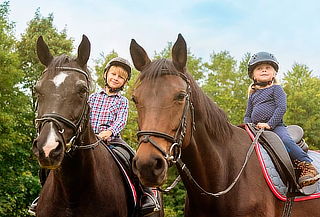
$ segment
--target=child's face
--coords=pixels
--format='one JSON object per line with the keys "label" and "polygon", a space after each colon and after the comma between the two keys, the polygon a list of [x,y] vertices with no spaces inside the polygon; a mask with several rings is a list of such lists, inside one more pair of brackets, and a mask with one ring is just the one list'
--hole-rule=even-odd
{"label": "child's face", "polygon": [[122,71],[124,70],[119,70],[118,67],[116,67],[112,66],[107,73],[107,82],[109,86],[113,89],[116,89],[122,87],[125,83],[127,78],[126,78],[124,73]]}
{"label": "child's face", "polygon": [[258,81],[259,82],[267,82],[272,80],[275,76],[276,71],[275,70],[272,66],[272,65],[265,63],[263,63],[256,66],[253,71],[253,76],[254,80]]}

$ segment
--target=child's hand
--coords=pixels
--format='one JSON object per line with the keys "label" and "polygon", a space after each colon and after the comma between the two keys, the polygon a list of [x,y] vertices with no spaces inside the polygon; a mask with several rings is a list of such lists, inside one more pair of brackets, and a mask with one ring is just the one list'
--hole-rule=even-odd
{"label": "child's hand", "polygon": [[105,141],[109,140],[108,139],[108,137],[109,139],[112,134],[113,133],[109,130],[105,130],[107,131],[101,131],[98,135],[99,137]]}
{"label": "child's hand", "polygon": [[257,128],[262,129],[271,129],[271,127],[266,123],[258,123],[256,126]]}

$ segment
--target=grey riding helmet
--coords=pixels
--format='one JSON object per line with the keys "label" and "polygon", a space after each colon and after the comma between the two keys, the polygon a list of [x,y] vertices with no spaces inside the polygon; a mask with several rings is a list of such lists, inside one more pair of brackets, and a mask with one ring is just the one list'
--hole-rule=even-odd
{"label": "grey riding helmet", "polygon": [[250,58],[248,65],[248,74],[251,79],[253,79],[253,75],[252,74],[255,67],[259,64],[263,63],[267,63],[271,65],[272,65],[276,72],[278,72],[279,66],[279,64],[277,60],[273,54],[266,52],[259,52],[255,54]]}
{"label": "grey riding helmet", "polygon": [[120,57],[116,57],[112,59],[111,59],[107,64],[104,70],[104,73],[108,71],[112,65],[113,67],[114,65],[123,67],[126,71],[127,71],[128,75],[127,81],[129,81],[131,77],[131,70],[132,72],[131,64],[125,59]]}

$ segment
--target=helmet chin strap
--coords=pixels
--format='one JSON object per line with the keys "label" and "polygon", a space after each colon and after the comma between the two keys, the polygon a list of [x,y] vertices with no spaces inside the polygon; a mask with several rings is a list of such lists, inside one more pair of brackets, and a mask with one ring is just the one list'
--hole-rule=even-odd
{"label": "helmet chin strap", "polygon": [[274,80],[274,76],[271,81],[259,82],[256,80],[255,79],[253,85],[256,86],[257,85],[258,86],[265,87],[272,84]]}
{"label": "helmet chin strap", "polygon": [[122,90],[123,90],[124,84],[122,87],[118,88],[111,88],[107,82],[106,81],[106,86],[109,90],[110,93],[116,93]]}

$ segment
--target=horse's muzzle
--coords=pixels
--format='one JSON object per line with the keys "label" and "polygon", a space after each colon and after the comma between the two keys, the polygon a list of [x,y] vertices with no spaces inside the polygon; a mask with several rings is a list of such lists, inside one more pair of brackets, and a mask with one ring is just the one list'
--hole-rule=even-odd
{"label": "horse's muzzle", "polygon": [[37,158],[39,163],[42,168],[55,169],[59,167],[60,166],[64,156],[64,149],[63,145],[61,141],[57,141],[53,143],[47,143],[39,142],[43,139],[38,138],[34,140],[32,148],[33,153],[34,153]]}
{"label": "horse's muzzle", "polygon": [[160,186],[166,181],[166,177],[168,166],[166,160],[160,155],[151,155],[150,157],[144,158],[143,156],[139,156],[139,154],[137,154],[133,159],[132,163],[132,167],[134,174],[138,177],[142,184],[148,187],[156,187]]}

